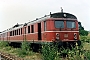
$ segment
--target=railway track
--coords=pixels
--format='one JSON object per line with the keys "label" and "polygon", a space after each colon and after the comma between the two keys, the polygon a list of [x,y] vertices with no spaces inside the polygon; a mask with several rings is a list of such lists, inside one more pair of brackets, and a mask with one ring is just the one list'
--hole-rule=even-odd
{"label": "railway track", "polygon": [[1,60],[25,60],[23,59],[10,54],[6,53],[0,52]]}

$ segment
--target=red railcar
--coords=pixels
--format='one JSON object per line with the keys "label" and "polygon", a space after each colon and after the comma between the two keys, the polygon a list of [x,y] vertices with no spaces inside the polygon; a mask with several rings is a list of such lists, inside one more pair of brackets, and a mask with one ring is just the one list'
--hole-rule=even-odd
{"label": "red railcar", "polygon": [[5,31],[0,33],[0,39],[3,40],[11,42],[21,42],[25,40],[31,43],[42,43],[46,42],[50,43],[55,42],[63,42],[61,43],[66,42],[78,42],[80,45],[79,34],[78,21],[76,17],[76,16],[73,15],[73,14],[61,12],[57,12],[59,13],[55,13],[51,14],[50,12],[50,15],[45,15],[45,16],[41,18],[37,18],[37,19],[27,23],[23,24],[17,24],[11,28]]}

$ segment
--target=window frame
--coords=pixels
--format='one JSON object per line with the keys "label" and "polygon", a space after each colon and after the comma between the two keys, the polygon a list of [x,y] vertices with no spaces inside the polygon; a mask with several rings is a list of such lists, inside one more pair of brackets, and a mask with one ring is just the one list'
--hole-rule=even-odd
{"label": "window frame", "polygon": [[[76,28],[76,22],[74,21],[69,20],[67,21],[66,22],[66,28],[70,28],[72,29]],[[74,22],[74,27],[73,28],[69,27],[68,27],[67,22],[70,22],[68,23],[73,22]]]}
{"label": "window frame", "polygon": [[22,27],[21,29],[21,36],[22,34]]}
{"label": "window frame", "polygon": [[44,31],[48,30],[47,29],[47,24],[45,20],[44,22]]}
{"label": "window frame", "polygon": [[20,34],[20,28],[19,30],[19,36]]}
{"label": "window frame", "polygon": [[18,28],[17,30],[17,36],[18,34]]}
{"label": "window frame", "polygon": [[65,28],[64,20],[55,20],[54,23],[55,28],[57,28],[55,24],[56,24],[55,21],[63,21],[63,27],[64,28],[60,27],[61,29]]}
{"label": "window frame", "polygon": [[12,36],[12,31],[10,31],[10,36]]}
{"label": "window frame", "polygon": [[26,34],[26,27],[24,27],[24,34]]}
{"label": "window frame", "polygon": [[28,33],[30,33],[30,26],[28,26]]}
{"label": "window frame", "polygon": [[31,33],[34,33],[34,25],[31,25]]}
{"label": "window frame", "polygon": [[16,30],[13,31],[15,31],[15,35],[17,35]]}
{"label": "window frame", "polygon": [[14,29],[13,32],[13,37],[15,34],[14,33]]}

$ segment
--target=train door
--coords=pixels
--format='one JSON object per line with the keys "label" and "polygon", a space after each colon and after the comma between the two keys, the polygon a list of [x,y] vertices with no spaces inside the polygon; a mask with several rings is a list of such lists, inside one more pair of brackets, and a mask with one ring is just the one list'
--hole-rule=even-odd
{"label": "train door", "polygon": [[38,23],[38,40],[41,40],[41,23]]}

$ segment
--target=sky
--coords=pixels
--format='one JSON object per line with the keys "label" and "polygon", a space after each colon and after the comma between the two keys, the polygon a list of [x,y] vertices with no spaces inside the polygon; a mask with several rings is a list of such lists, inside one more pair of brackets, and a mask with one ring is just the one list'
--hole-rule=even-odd
{"label": "sky", "polygon": [[1,32],[7,29],[13,27],[15,24],[20,23],[18,24],[23,24],[28,22],[32,20],[36,20],[34,19],[42,17],[45,15],[48,15],[50,12],[55,13],[55,12],[59,12],[61,11],[61,7],[62,7],[64,12],[70,13],[75,15],[77,17],[78,21],[79,21],[83,24],[82,25],[85,29],[86,30],[90,31],[90,3],[89,5],[90,0],[0,0],[0,32]]}

